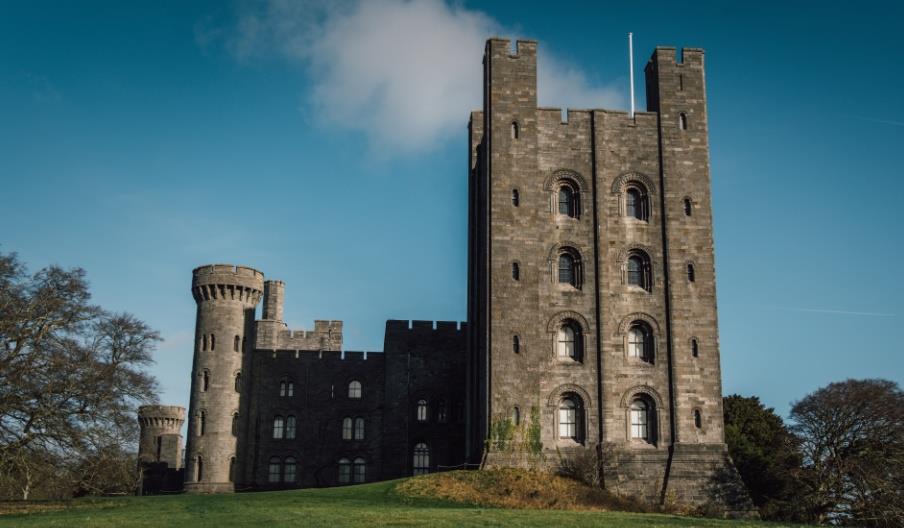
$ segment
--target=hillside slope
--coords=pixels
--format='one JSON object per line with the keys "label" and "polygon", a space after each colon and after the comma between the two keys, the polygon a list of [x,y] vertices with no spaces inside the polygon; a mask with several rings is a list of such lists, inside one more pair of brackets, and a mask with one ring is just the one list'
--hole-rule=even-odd
{"label": "hillside slope", "polygon": [[[473,506],[457,487],[453,498],[448,491],[437,494],[448,498],[439,500],[429,490],[447,490],[448,473],[422,477],[346,487],[228,495],[187,495],[76,500],[66,503],[33,503],[36,513],[0,515],[0,527],[90,527],[94,528],[176,526],[215,527],[264,526],[268,528],[287,526],[323,527],[366,526],[414,526],[451,527],[499,526],[514,527],[584,527],[591,526],[652,528],[701,527],[740,528],[777,525],[757,522],[716,520],[665,515],[599,511],[582,511],[547,509],[511,509]],[[478,484],[486,489],[489,484],[483,481]],[[557,507],[537,503],[535,507]],[[495,495],[505,496],[504,488]],[[545,494],[540,501],[549,499]]]}

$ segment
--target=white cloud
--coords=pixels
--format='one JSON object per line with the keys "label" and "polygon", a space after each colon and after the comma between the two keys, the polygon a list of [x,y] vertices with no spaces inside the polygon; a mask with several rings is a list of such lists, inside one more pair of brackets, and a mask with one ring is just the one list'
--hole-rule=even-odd
{"label": "white cloud", "polygon": [[[468,112],[481,106],[482,56],[486,37],[506,33],[500,24],[482,12],[435,0],[351,0],[340,2],[267,0],[244,8],[226,44],[239,61],[249,61],[277,53],[304,67],[313,85],[307,103],[322,124],[360,131],[366,134],[375,151],[384,154],[427,150],[465,127]],[[609,86],[594,86],[584,73],[541,49],[538,66],[538,94],[541,105],[579,108],[624,107],[623,91]],[[204,47],[218,31],[199,27],[198,42]]]}

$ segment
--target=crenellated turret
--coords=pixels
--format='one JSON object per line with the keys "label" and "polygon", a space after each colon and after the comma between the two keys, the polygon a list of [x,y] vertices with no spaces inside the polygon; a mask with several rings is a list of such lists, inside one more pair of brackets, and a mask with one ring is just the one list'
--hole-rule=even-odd
{"label": "crenellated turret", "polygon": [[256,309],[263,292],[263,273],[248,267],[225,265],[207,265],[193,270],[192,293],[197,305],[196,327],[186,460],[185,489],[190,492],[218,492],[233,491],[236,478],[239,473],[236,458],[239,441],[244,436],[244,427],[240,415],[242,404],[241,399],[246,383],[241,374],[248,357]]}

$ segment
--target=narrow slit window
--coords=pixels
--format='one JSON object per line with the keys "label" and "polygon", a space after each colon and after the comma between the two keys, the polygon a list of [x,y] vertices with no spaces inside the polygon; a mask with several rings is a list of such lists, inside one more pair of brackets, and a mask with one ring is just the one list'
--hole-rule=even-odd
{"label": "narrow slit window", "polygon": [[684,201],[684,214],[689,217],[692,216],[692,208],[693,210],[692,202],[689,198],[685,198]]}
{"label": "narrow slit window", "polygon": [[511,138],[514,139],[519,139],[520,133],[519,124],[516,122],[512,122],[511,127]]}
{"label": "narrow slit window", "polygon": [[513,336],[513,352],[516,354],[520,353],[520,339],[518,335],[514,335],[516,336]]}
{"label": "narrow slit window", "polygon": [[239,353],[240,349],[240,344],[241,338],[237,334],[234,338],[234,351]]}
{"label": "narrow slit window", "polygon": [[210,337],[210,350],[213,351],[215,350],[215,345],[216,343],[214,334],[211,334]]}
{"label": "narrow slit window", "polygon": [[692,356],[696,358],[697,357],[699,357],[699,347],[697,339],[692,339],[691,342],[691,348]]}
{"label": "narrow slit window", "polygon": [[689,282],[695,282],[695,269],[693,264],[687,264],[687,277]]}
{"label": "narrow slit window", "polygon": [[702,419],[701,412],[697,409],[695,410],[694,411],[694,423],[696,428],[699,429],[702,427]]}
{"label": "narrow slit window", "polygon": [[518,207],[520,204],[520,194],[518,189],[513,189],[512,192],[512,196],[511,200],[514,207]]}
{"label": "narrow slit window", "polygon": [[680,113],[679,116],[679,129],[682,130],[687,130],[688,128],[688,119],[686,114],[684,113]]}
{"label": "narrow slit window", "polygon": [[512,264],[512,278],[515,282],[520,280],[520,268],[519,264],[516,262]]}

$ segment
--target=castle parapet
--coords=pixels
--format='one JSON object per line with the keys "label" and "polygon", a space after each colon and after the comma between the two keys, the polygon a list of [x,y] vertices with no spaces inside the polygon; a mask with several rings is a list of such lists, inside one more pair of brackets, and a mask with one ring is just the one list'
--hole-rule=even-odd
{"label": "castle parapet", "polygon": [[192,285],[192,294],[197,303],[214,300],[231,300],[238,301],[255,306],[259,301],[263,292],[264,280],[264,274],[254,268],[224,264],[215,264],[197,267],[193,270]]}
{"label": "castle parapet", "polygon": [[314,330],[290,330],[284,322],[271,320],[257,320],[255,324],[255,339],[254,348],[258,350],[309,350],[338,351],[342,349],[343,338],[342,331],[343,321],[321,320],[315,320]]}

